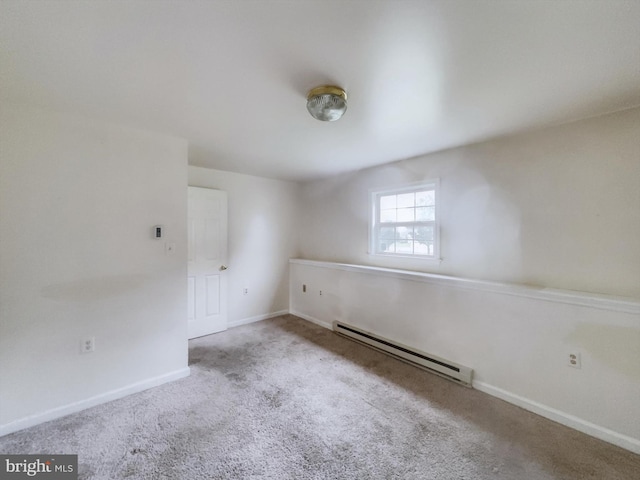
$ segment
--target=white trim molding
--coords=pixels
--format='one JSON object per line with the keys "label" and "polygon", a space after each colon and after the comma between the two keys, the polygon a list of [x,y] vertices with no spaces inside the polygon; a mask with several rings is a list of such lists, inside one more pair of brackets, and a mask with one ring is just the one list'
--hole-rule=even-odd
{"label": "white trim molding", "polygon": [[551,420],[589,435],[633,452],[640,455],[640,440],[630,437],[584,420],[561,411],[493,386],[486,383],[473,380],[473,388]]}
{"label": "white trim molding", "polygon": [[289,309],[278,311],[246,318],[229,322],[228,323],[228,328],[234,328],[239,326],[248,324],[280,316],[285,315],[289,313]]}
{"label": "white trim molding", "polygon": [[302,313],[294,310],[290,311],[291,316],[292,315],[300,318],[330,330],[333,330],[333,326],[332,323],[323,321],[311,316]]}
{"label": "white trim molding", "polygon": [[47,411],[26,417],[22,418],[0,426],[0,437],[11,433],[72,414],[102,404],[125,397],[129,395],[141,392],[148,389],[186,377],[190,376],[190,368],[187,367],[162,375],[144,380],[124,387],[119,389],[113,390],[76,402],[51,409]]}
{"label": "white trim molding", "polygon": [[492,293],[530,298],[540,300],[633,314],[640,315],[640,300],[632,298],[589,293],[524,285],[493,282],[405,270],[377,267],[301,259],[290,259],[290,264],[297,264],[379,276],[383,276],[405,280],[433,284],[445,287],[484,291]]}

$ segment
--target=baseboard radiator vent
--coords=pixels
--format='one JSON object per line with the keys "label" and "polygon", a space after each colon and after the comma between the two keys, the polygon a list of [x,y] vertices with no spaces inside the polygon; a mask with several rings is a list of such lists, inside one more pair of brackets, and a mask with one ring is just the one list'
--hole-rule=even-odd
{"label": "baseboard radiator vent", "polygon": [[341,322],[333,321],[333,331],[348,338],[359,342],[393,356],[403,361],[441,376],[467,387],[471,387],[473,370],[472,369],[444,359],[401,344]]}

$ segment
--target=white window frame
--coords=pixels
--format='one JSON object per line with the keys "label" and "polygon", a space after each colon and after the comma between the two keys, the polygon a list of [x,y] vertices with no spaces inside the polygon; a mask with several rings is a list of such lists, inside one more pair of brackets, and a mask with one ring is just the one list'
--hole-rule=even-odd
{"label": "white window frame", "polygon": [[[440,241],[439,212],[440,208],[439,189],[440,183],[439,179],[435,179],[426,181],[379,189],[371,190],[369,208],[370,213],[369,230],[369,254],[374,256],[407,258],[423,260],[433,260],[440,261]],[[433,221],[396,222],[384,223],[380,223],[380,198],[389,195],[416,192],[423,190],[433,190],[435,202],[435,213]],[[399,253],[391,252],[382,252],[378,251],[378,237],[381,226],[396,226],[400,224],[407,226],[410,224],[414,226],[429,225],[433,225],[434,229],[433,251],[433,255]]]}

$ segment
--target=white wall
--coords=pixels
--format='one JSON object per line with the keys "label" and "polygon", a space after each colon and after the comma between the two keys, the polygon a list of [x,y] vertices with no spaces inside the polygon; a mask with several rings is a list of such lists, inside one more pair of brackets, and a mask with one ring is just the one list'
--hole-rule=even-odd
{"label": "white wall", "polygon": [[[305,258],[401,268],[482,279],[626,296],[640,297],[640,139],[640,107],[614,114],[475,145],[450,150],[307,184],[302,189],[300,254]],[[441,265],[413,260],[385,259],[368,255],[368,190],[433,178],[441,179]]]}
{"label": "white wall", "polygon": [[[5,433],[188,374],[186,330],[186,221],[187,143],[182,140],[94,121],[82,117],[3,107],[0,118],[0,218],[0,433]],[[166,226],[167,240],[176,244],[177,252],[171,256],[164,255],[164,242],[151,239],[151,226],[158,224]],[[95,335],[96,351],[90,354],[79,354],[80,339]]]}
{"label": "white wall", "polygon": [[[233,326],[265,318],[288,311],[289,300],[288,293],[289,284],[288,259],[297,256],[297,238],[298,228],[295,222],[297,217],[298,187],[296,183],[190,166],[189,171],[189,185],[228,191],[228,253],[229,257],[228,284],[229,325]],[[248,296],[242,293],[245,287],[249,290]]]}
{"label": "white wall", "polygon": [[[550,303],[544,296],[533,299],[393,278],[299,264],[292,264],[291,312],[325,325],[338,319],[474,368],[478,388],[640,453],[640,316],[638,312],[640,289],[640,109],[636,109],[438,153],[303,185],[299,222],[301,258],[402,269],[505,283],[516,289],[523,284],[538,285],[530,290],[560,289],[587,292],[585,305]],[[431,178],[440,178],[442,263],[368,256],[368,191]],[[625,311],[589,307],[590,302],[599,303],[592,294],[623,296],[632,307]],[[566,366],[566,356],[574,349],[583,354],[583,369],[576,370]],[[302,294],[302,284],[306,282],[310,293]]]}

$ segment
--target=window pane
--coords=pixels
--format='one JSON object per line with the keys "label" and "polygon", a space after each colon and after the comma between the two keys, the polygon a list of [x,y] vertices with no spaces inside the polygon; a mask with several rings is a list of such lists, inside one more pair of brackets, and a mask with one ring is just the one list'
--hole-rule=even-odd
{"label": "window pane", "polygon": [[387,251],[387,253],[406,254],[411,254],[412,249],[410,244],[413,234],[413,227],[395,227],[395,235],[393,243]]}
{"label": "window pane", "polygon": [[382,253],[395,253],[395,241],[391,241],[389,242],[381,242],[380,245],[379,251]]}
{"label": "window pane", "polygon": [[380,199],[380,208],[381,210],[388,209],[395,209],[396,207],[396,195],[390,195],[388,196],[381,196]]}
{"label": "window pane", "polygon": [[435,221],[435,207],[416,207],[416,221]]}
{"label": "window pane", "polygon": [[407,240],[412,238],[413,234],[413,228],[411,227],[396,227],[396,240],[406,241]]}
{"label": "window pane", "polygon": [[395,240],[395,227],[381,227],[379,232],[378,245],[378,251],[383,252],[395,252],[394,244]]}
{"label": "window pane", "polygon": [[428,226],[419,226],[415,227],[414,248],[414,255],[423,255],[432,256],[434,253],[434,233],[435,227],[432,225]]}
{"label": "window pane", "polygon": [[416,192],[416,205],[421,206],[431,206],[435,205],[435,193],[432,189],[427,191]]}
{"label": "window pane", "polygon": [[413,208],[401,208],[397,210],[397,222],[413,222],[414,220],[414,215],[415,209]]}
{"label": "window pane", "polygon": [[391,209],[389,210],[381,210],[380,215],[380,223],[396,222],[396,214],[397,210],[395,209]]}
{"label": "window pane", "polygon": [[413,254],[413,241],[397,241],[396,244],[396,253],[398,254],[411,255]]}
{"label": "window pane", "polygon": [[409,236],[410,239],[408,247],[408,253],[413,255],[415,252],[414,253],[415,237],[415,227],[412,227],[408,230],[410,231]]}
{"label": "window pane", "polygon": [[402,194],[397,195],[397,206],[398,208],[407,207],[411,207],[415,206],[415,195],[412,191],[412,193]]}
{"label": "window pane", "polygon": [[414,242],[414,254],[417,255],[433,255],[433,244],[432,242],[422,243],[418,242]]}
{"label": "window pane", "polygon": [[434,226],[419,226],[415,228],[415,240],[421,243],[432,243],[434,239]]}

